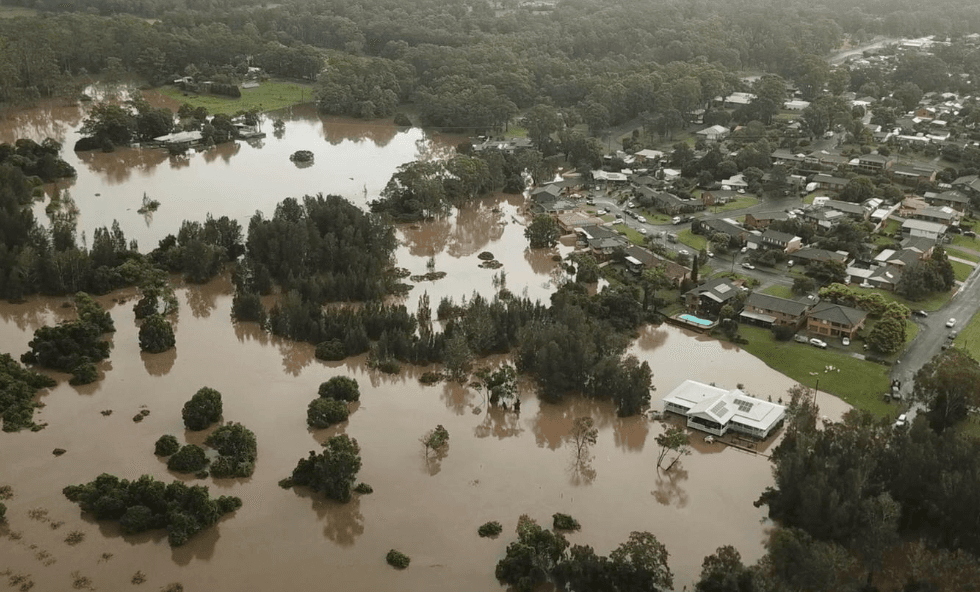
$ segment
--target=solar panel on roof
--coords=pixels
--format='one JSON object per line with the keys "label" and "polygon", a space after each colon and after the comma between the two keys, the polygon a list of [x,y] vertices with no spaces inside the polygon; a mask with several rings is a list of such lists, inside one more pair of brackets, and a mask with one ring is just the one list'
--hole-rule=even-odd
{"label": "solar panel on roof", "polygon": [[723,416],[727,411],[724,401],[720,401],[714,405],[711,409],[711,413],[717,416]]}
{"label": "solar panel on roof", "polygon": [[736,399],[735,403],[738,407],[740,412],[745,413],[749,413],[753,407],[754,403],[744,400]]}

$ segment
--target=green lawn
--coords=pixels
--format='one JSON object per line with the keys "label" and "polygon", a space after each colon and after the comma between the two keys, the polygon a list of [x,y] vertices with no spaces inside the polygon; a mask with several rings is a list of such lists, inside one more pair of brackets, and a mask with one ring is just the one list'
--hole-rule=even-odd
{"label": "green lawn", "polygon": [[960,234],[952,234],[952,245],[963,247],[980,252],[980,239],[970,237]]}
{"label": "green lawn", "polygon": [[625,236],[631,242],[638,245],[642,245],[645,244],[646,236],[635,229],[625,225],[618,225],[616,228],[617,232]]}
{"label": "green lawn", "polygon": [[185,95],[184,91],[172,86],[166,86],[158,89],[160,93],[182,102],[187,102],[196,108],[202,106],[208,109],[209,113],[235,114],[239,111],[255,108],[265,112],[280,109],[304,102],[312,101],[312,85],[293,82],[277,81],[267,81],[261,83],[260,87],[253,89],[242,89],[242,97],[237,99],[212,95],[200,95],[189,93]]}
{"label": "green lawn", "polygon": [[779,284],[774,284],[763,289],[762,293],[769,295],[787,299],[794,299],[795,296],[790,287]]}
{"label": "green lawn", "polygon": [[951,248],[946,248],[945,251],[947,255],[974,262],[980,262],[980,256],[957,249]]}
{"label": "green lawn", "polygon": [[[740,334],[749,340],[748,344],[742,346],[745,350],[759,358],[772,368],[809,387],[814,387],[819,379],[819,389],[837,396],[857,408],[867,410],[878,416],[889,416],[893,414],[893,408],[883,401],[882,395],[888,391],[890,383],[888,374],[889,368],[882,365],[857,359],[833,349],[822,350],[806,344],[776,341],[769,330],[756,327],[741,325]],[[840,372],[825,372],[827,366],[839,367]]]}
{"label": "green lawn", "polygon": [[954,342],[956,347],[963,348],[968,352],[976,359],[980,360],[980,312],[974,314],[968,323],[960,330],[958,335]]}
{"label": "green lawn", "polygon": [[738,198],[727,204],[720,206],[712,206],[708,209],[712,212],[718,213],[741,209],[750,207],[760,203],[759,199],[753,196],[746,195]]}
{"label": "green lawn", "polygon": [[703,236],[694,234],[690,228],[688,228],[678,233],[678,241],[698,251],[707,247],[707,239]]}
{"label": "green lawn", "polygon": [[961,281],[965,281],[972,271],[975,268],[967,264],[954,261],[949,262],[953,269],[956,280]]}

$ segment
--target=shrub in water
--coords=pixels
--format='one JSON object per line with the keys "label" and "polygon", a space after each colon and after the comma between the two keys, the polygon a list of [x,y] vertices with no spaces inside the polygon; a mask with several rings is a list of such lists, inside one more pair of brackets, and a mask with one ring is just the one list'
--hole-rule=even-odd
{"label": "shrub in water", "polygon": [[404,569],[408,567],[411,559],[406,555],[396,550],[392,549],[387,553],[386,560],[388,564],[400,569]]}
{"label": "shrub in water", "polygon": [[479,527],[478,532],[479,536],[484,537],[496,536],[502,532],[502,526],[500,522],[495,521],[491,521],[484,524]]}

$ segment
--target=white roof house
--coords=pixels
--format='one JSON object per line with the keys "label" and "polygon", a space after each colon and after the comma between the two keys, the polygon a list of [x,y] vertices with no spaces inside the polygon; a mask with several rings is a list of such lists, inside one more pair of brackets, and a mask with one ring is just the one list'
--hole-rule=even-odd
{"label": "white roof house", "polygon": [[730,430],[765,440],[775,429],[781,426],[786,410],[785,406],[751,397],[738,389],[727,390],[691,380],[686,380],[663,398],[664,410],[680,414],[687,418],[687,426],[719,436],[723,435]]}
{"label": "white roof house", "polygon": [[902,226],[902,230],[903,234],[915,237],[923,237],[935,240],[946,232],[947,226],[943,224],[914,219],[906,219]]}

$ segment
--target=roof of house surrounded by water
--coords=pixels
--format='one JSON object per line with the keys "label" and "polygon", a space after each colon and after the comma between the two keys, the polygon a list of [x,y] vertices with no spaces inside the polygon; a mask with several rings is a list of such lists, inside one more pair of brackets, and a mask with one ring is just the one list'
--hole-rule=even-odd
{"label": "roof of house surrounded by water", "polygon": [[[728,390],[688,379],[683,382],[663,398],[664,410],[682,412],[688,419],[688,426],[705,431],[723,434],[729,429],[749,433],[765,438],[777,427],[785,416],[786,406],[759,399],[748,395],[739,389]],[[705,430],[703,425],[694,419],[701,419],[722,426],[716,430]]]}

